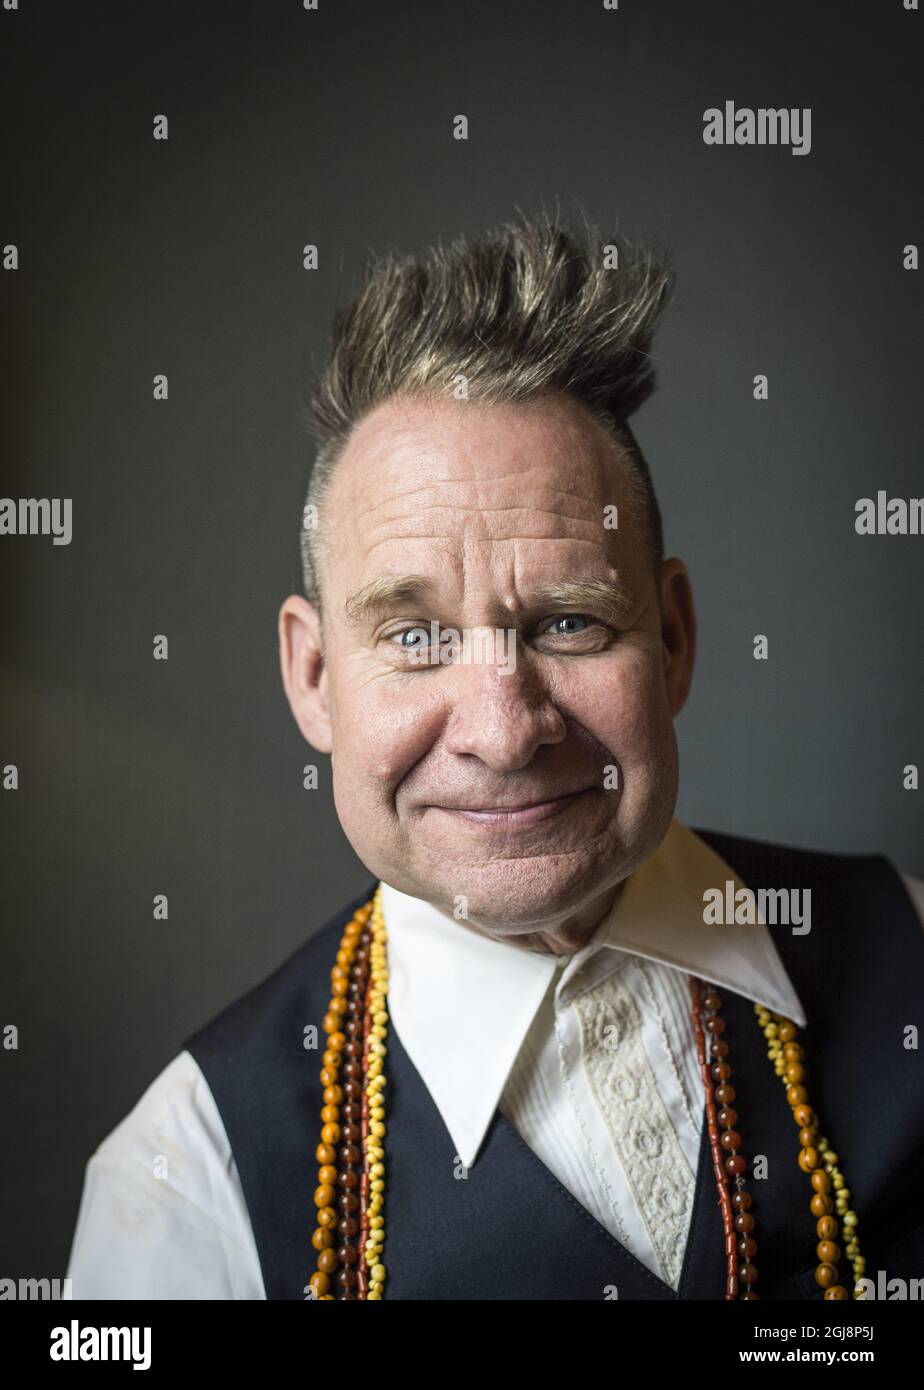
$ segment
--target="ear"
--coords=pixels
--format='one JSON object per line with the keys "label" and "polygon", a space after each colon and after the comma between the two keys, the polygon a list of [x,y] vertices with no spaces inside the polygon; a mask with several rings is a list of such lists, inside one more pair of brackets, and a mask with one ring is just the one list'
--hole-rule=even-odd
{"label": "ear", "polygon": [[295,720],[304,738],[320,753],[331,754],[332,745],[327,673],[323,655],[320,617],[315,607],[300,595],[292,595],[285,600],[280,610],[278,625],[281,674],[286,695]]}
{"label": "ear", "polygon": [[682,561],[673,557],[663,563],[661,575],[661,625],[663,666],[669,703],[673,717],[678,715],[685,704],[691,687],[695,657],[697,626],[690,579]]}

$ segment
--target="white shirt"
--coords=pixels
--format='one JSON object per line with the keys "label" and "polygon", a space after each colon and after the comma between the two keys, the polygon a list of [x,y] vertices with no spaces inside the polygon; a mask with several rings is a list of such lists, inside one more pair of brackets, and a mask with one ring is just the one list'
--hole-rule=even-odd
{"label": "white shirt", "polygon": [[[479,935],[428,904],[382,884],[390,966],[389,1021],[433,1098],[463,1165],[473,1167],[496,1107],[577,1201],[649,1268],[676,1289],[692,1210],[703,1102],[691,1017],[688,976],[691,972],[806,1025],[802,1008],[766,926],[713,926],[702,923],[704,891],[741,878],[699,838],[675,819],[657,852],[630,879],[586,947],[563,958],[537,954]],[[68,1271],[73,1298],[265,1299],[254,1236],[234,1160],[216,1104],[195,1059],[184,1050],[166,1067],[89,1160]],[[902,876],[923,923],[924,882]],[[168,1177],[154,1175],[155,1162],[167,1158]],[[307,1163],[306,1190],[314,1180]]]}

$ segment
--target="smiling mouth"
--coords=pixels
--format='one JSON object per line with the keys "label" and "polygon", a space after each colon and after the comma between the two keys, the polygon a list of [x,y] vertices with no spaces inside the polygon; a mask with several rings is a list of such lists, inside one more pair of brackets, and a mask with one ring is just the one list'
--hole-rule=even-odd
{"label": "smiling mouth", "polygon": [[529,825],[552,817],[571,806],[593,788],[587,788],[549,800],[512,807],[463,808],[435,805],[431,808],[473,824],[511,828]]}

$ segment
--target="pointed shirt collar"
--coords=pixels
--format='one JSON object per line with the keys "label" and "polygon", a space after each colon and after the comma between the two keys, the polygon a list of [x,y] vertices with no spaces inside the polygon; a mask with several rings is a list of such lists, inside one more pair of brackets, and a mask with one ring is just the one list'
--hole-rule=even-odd
{"label": "pointed shirt collar", "polygon": [[748,885],[702,840],[675,818],[657,851],[630,877],[588,944],[567,956],[541,955],[480,935],[426,903],[382,883],[382,904],[388,937],[389,971],[389,1010],[393,1026],[441,1114],[463,1165],[471,1167],[502,1095],[513,1064],[543,998],[557,973],[556,999],[563,1004],[616,969],[634,954],[704,978],[785,1015],[804,1028],[805,1013],[765,925],[710,925],[703,922],[703,894],[732,880],[736,890]]}

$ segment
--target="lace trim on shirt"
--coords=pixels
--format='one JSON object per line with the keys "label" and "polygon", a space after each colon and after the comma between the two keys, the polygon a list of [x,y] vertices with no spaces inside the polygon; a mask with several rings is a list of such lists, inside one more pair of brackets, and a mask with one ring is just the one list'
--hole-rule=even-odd
{"label": "lace trim on shirt", "polygon": [[583,1059],[589,1082],[666,1280],[675,1289],[679,1283],[696,1181],[659,1092],[656,1078],[642,1040],[642,1019],[633,997],[617,973],[604,980],[599,987],[573,1001],[581,1024]]}
{"label": "lace trim on shirt", "polygon": [[[665,1024],[663,1012],[659,1006],[651,976],[658,967],[644,958],[639,957],[637,962],[640,981],[649,1008],[658,1028],[665,1054],[668,1059],[685,1115],[694,1134],[699,1136],[703,1117],[701,1109],[694,1114],[687,1085],[681,1070]],[[677,973],[661,966],[663,986],[673,992],[677,990]],[[688,997],[688,975],[679,977],[682,982],[681,995]],[[695,1048],[695,1037],[691,1030],[691,1047]]]}

